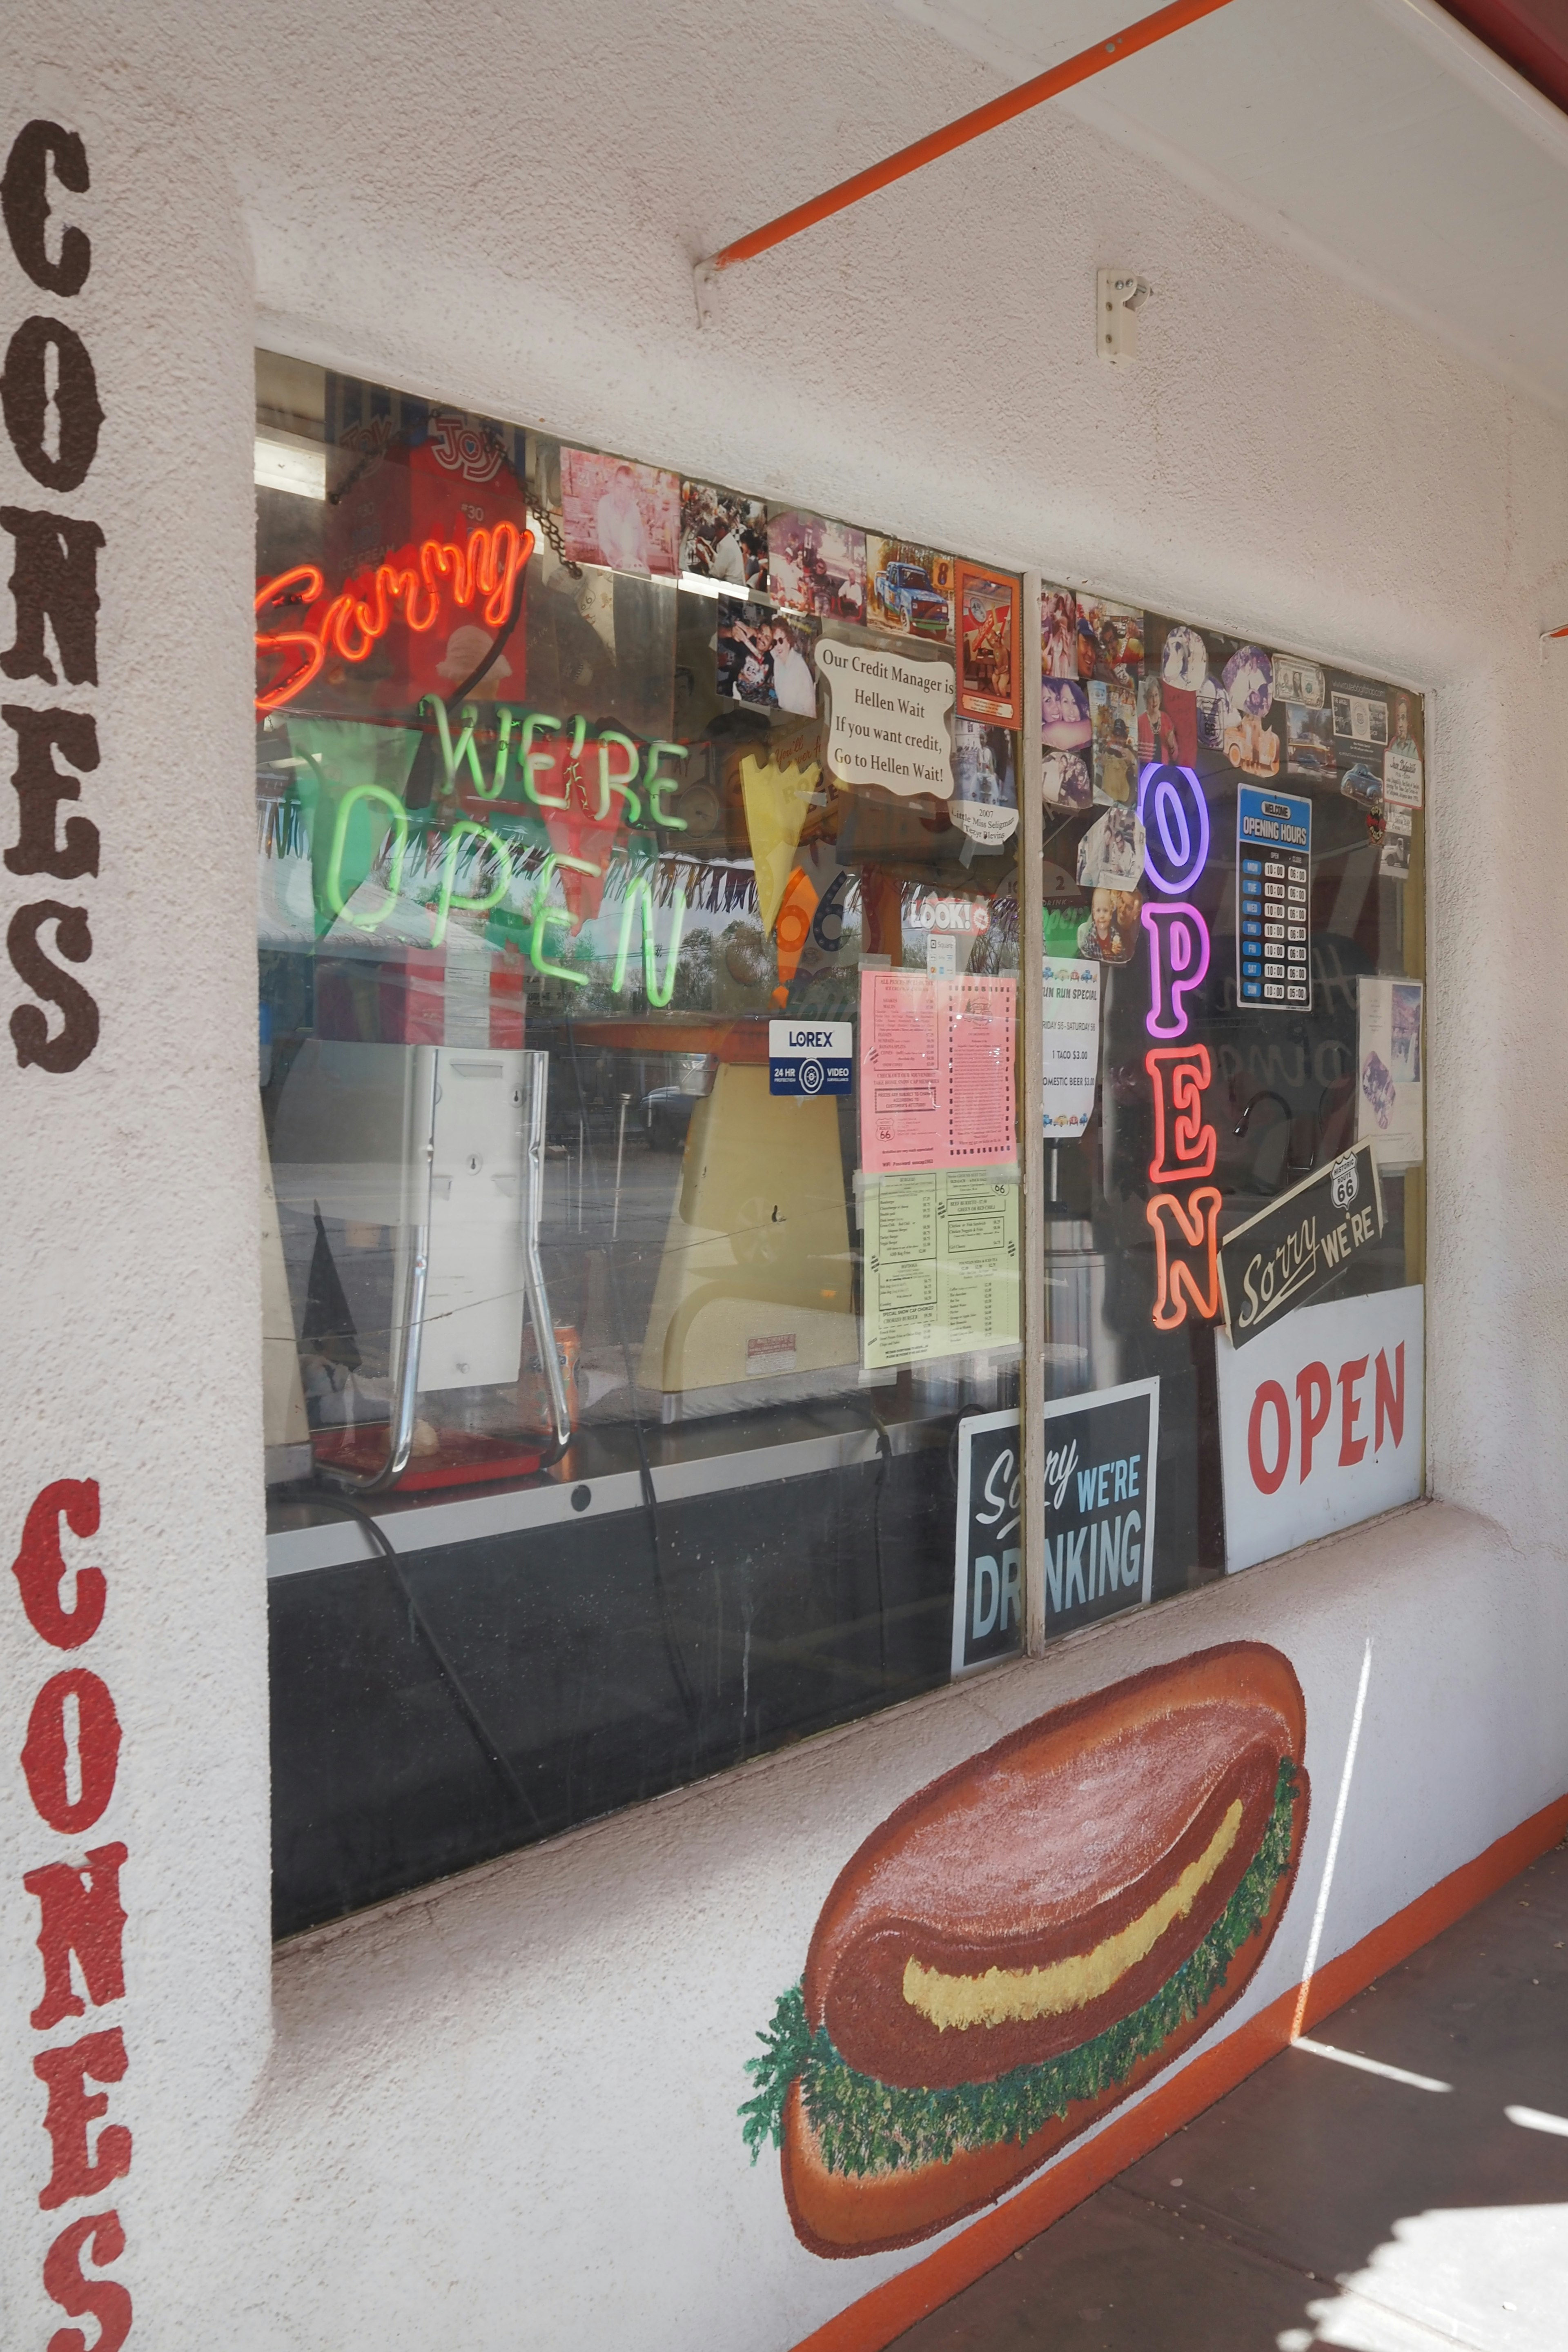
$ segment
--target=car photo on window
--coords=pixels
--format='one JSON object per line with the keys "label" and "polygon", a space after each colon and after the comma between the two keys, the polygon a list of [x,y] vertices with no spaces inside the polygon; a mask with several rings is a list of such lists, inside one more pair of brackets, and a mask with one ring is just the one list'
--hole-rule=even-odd
{"label": "car photo on window", "polygon": [[890,564],[877,574],[876,596],[884,611],[899,613],[904,626],[913,634],[946,638],[951,627],[949,599],[934,587],[924,567],[902,562]]}

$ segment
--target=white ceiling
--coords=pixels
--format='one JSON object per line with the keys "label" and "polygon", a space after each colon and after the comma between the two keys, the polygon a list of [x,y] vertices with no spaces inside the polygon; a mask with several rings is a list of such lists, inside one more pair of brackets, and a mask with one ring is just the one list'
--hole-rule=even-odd
{"label": "white ceiling", "polygon": [[[1213,15],[1053,101],[1161,163],[1277,240],[1299,248],[1514,382],[1568,410],[1568,120],[1428,0],[1233,0]],[[1037,74],[1146,14],[1150,0],[883,0],[1015,83]]]}

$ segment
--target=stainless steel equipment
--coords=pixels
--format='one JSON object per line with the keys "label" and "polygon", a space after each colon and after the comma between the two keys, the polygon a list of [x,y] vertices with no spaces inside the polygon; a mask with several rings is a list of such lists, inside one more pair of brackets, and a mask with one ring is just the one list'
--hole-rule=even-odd
{"label": "stainless steel equipment", "polygon": [[[549,1055],[527,1050],[310,1041],[302,1045],[284,1080],[273,1131],[273,1186],[300,1249],[315,1235],[300,1349],[318,1474],[353,1492],[450,1485],[525,1474],[570,1443],[572,1417],[540,1256]],[[550,1411],[549,1436],[523,1427],[519,1395],[526,1318],[531,1322]],[[322,1339],[321,1294],[330,1279],[346,1332]]]}

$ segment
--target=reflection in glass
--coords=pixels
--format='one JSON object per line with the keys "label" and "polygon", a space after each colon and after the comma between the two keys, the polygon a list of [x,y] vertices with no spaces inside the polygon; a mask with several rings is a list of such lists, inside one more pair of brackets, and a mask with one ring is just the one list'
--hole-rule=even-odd
{"label": "reflection in glass", "polygon": [[[952,1101],[983,1101],[978,991],[1017,971],[1016,738],[989,730],[984,821],[961,831],[944,794],[837,780],[815,656],[825,639],[872,659],[952,663],[936,595],[891,597],[910,632],[872,634],[842,586],[820,611],[781,610],[750,574],[739,603],[703,580],[585,561],[636,535],[603,501],[651,469],[573,462],[564,523],[561,446],[517,428],[262,354],[258,369],[257,808],[279,1924],[298,1927],[927,1687],[950,1671],[957,1421],[1017,1398],[1017,1221],[1010,1034],[1005,1139],[979,1166],[883,1175],[868,1169],[860,1013],[868,974],[902,972],[940,1009]],[[868,1265],[868,1184],[874,1213],[907,1258]],[[942,1223],[926,1237],[916,1192],[941,1180]],[[866,1284],[881,1284],[870,1347]],[[353,1525],[370,1495],[382,1532]]]}

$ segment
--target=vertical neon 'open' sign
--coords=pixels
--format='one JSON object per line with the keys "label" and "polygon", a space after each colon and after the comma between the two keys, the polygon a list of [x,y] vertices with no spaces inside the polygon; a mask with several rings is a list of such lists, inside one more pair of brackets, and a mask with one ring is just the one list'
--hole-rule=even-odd
{"label": "vertical neon 'open' sign", "polygon": [[1201,1089],[1212,1080],[1206,1048],[1172,1046],[1189,1028],[1186,997],[1204,981],[1210,961],[1209,926],[1188,897],[1204,871],[1212,838],[1209,815],[1200,780],[1191,768],[1154,762],[1145,765],[1139,777],[1138,814],[1145,836],[1144,874],[1160,900],[1142,908],[1142,920],[1150,939],[1152,1001],[1145,1025],[1158,1044],[1148,1050],[1144,1064],[1153,1090],[1156,1145],[1148,1172],[1153,1184],[1194,1183],[1186,1196],[1166,1188],[1151,1195],[1145,1213],[1155,1240],[1158,1290],[1152,1320],[1163,1331],[1179,1327],[1192,1309],[1205,1321],[1218,1315],[1217,1222],[1222,1194],[1210,1181],[1217,1149],[1215,1129],[1201,1118]]}
{"label": "vertical neon 'open' sign", "polygon": [[1181,1037],[1189,1024],[1184,998],[1205,977],[1211,954],[1207,923],[1184,894],[1194,888],[1205,866],[1210,845],[1210,820],[1201,783],[1193,769],[1151,762],[1140,773],[1138,814],[1145,834],[1144,872],[1149,882],[1166,903],[1146,905],[1141,919],[1150,937],[1152,1003],[1145,1023],[1151,1034],[1163,1042]]}

